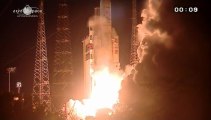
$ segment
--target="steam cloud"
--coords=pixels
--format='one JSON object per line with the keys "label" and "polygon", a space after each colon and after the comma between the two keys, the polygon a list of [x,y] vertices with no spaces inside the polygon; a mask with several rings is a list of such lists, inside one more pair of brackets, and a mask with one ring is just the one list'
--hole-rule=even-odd
{"label": "steam cloud", "polygon": [[[207,36],[198,30],[200,25],[200,23],[196,22],[190,23],[190,18],[194,18],[196,16],[189,16],[187,23],[186,16],[176,14],[171,11],[175,3],[171,1],[153,0],[147,0],[145,9],[142,10],[141,17],[143,18],[142,23],[138,25],[138,38],[140,42],[140,45],[138,49],[138,53],[140,61],[138,65],[135,67],[136,71],[134,78],[134,82],[128,79],[124,80],[122,84],[122,89],[120,92],[120,96],[121,102],[130,106],[132,112],[128,115],[130,119],[157,120],[185,120],[189,119],[194,120],[200,120],[210,118],[207,113],[211,111],[206,108],[211,107],[211,106],[207,104],[210,99],[208,89],[210,85],[208,74],[208,66],[210,66],[208,54],[207,50],[209,49],[206,41],[202,41],[201,38],[206,38]],[[199,26],[197,28],[192,26]]]}
{"label": "steam cloud", "polygon": [[142,24],[139,24],[138,27],[138,39],[140,43],[140,45],[138,49],[138,55],[141,63],[142,61],[144,56],[149,53],[149,49],[152,44],[154,44],[161,43],[165,45],[165,47],[171,47],[172,45],[171,37],[168,35],[166,31],[161,31],[161,29],[157,26],[155,25],[158,25],[160,21],[160,17],[159,14],[161,3],[163,1],[159,0],[149,0],[146,5],[146,9],[143,10],[141,14],[141,16],[143,19]]}

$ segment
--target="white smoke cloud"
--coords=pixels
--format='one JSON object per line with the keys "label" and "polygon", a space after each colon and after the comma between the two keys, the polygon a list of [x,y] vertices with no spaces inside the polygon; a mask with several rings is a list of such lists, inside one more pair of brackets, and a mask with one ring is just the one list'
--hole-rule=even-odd
{"label": "white smoke cloud", "polygon": [[164,45],[164,46],[168,48],[172,47],[172,43],[171,38],[165,31],[161,31],[161,29],[156,25],[159,23],[160,19],[159,13],[162,0],[148,0],[146,3],[146,9],[143,10],[141,14],[141,16],[143,19],[142,23],[138,25],[137,24],[138,30],[138,39],[140,43],[140,45],[137,50],[140,61],[141,62],[146,54],[148,54],[149,48],[151,44],[156,43],[160,43]]}
{"label": "white smoke cloud", "polygon": [[133,66],[129,65],[126,65],[125,68],[125,72],[124,70],[125,76],[126,76],[130,75],[133,69]]}

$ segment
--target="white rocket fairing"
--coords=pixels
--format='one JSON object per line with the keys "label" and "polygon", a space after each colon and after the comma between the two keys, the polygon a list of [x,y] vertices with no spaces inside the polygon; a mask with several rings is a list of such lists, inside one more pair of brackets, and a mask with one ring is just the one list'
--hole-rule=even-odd
{"label": "white rocket fairing", "polygon": [[115,71],[119,70],[120,65],[119,60],[119,40],[118,36],[115,31],[112,27],[111,22],[111,5],[110,0],[101,0],[100,6],[100,10],[99,8],[95,8],[95,16],[90,19],[89,24],[89,35],[83,42],[83,46],[84,76],[84,82],[85,96],[88,97],[92,90],[92,88],[94,84],[94,82],[91,77],[92,72],[96,71],[104,67],[108,67],[110,70],[114,70]]}

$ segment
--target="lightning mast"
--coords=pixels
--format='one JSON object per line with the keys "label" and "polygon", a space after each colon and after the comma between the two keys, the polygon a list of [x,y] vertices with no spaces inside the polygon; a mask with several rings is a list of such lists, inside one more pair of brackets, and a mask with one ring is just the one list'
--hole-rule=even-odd
{"label": "lightning mast", "polygon": [[51,99],[50,94],[49,75],[48,64],[47,55],[46,38],[45,33],[44,14],[44,5],[43,0],[41,0],[39,7],[40,11],[41,10],[43,11],[39,13],[38,22],[37,36],[36,51],[35,63],[34,74],[33,88],[32,99],[32,104],[34,109],[35,109],[41,105],[45,106],[46,110],[51,110]]}
{"label": "lightning mast", "polygon": [[65,92],[67,91],[71,88],[72,76],[73,71],[72,64],[72,53],[70,33],[70,27],[69,8],[66,0],[59,0],[58,8],[57,23],[57,29],[56,40],[54,56],[54,65],[53,74],[52,93],[53,91],[52,97],[53,95],[54,106],[57,108],[61,108],[62,106],[65,102],[65,100],[66,100],[70,99],[68,98],[70,93]]}
{"label": "lightning mast", "polygon": [[139,45],[139,41],[137,39],[137,30],[136,26],[137,24],[137,20],[136,5],[136,0],[132,0],[132,29],[131,42],[131,46],[130,61],[130,65],[134,66],[135,65],[139,62],[138,53],[137,55],[137,50]]}

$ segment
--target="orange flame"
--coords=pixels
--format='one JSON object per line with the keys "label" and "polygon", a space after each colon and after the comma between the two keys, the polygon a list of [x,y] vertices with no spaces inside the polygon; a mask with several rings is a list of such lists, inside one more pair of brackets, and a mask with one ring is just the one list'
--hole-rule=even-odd
{"label": "orange flame", "polygon": [[108,68],[107,68],[102,69],[102,70],[94,72],[94,75],[93,73],[92,77],[95,82],[95,86],[94,84],[90,98],[86,99],[84,99],[81,103],[80,101],[76,101],[70,100],[69,103],[69,107],[73,107],[75,112],[76,112],[77,116],[84,118],[87,116],[95,116],[98,109],[107,108],[112,109],[114,104],[116,104],[118,101],[118,93],[121,87],[121,82],[123,78],[119,73],[110,73]]}

